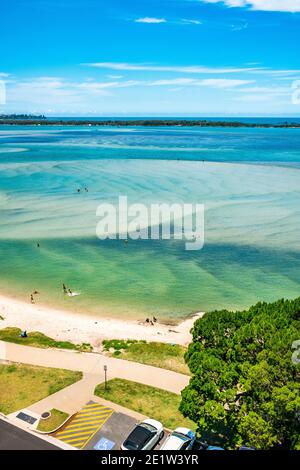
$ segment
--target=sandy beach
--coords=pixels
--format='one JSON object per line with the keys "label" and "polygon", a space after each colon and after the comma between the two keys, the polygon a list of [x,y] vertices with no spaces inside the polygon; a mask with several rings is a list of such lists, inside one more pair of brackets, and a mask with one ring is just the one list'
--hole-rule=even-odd
{"label": "sandy beach", "polygon": [[103,339],[135,339],[187,345],[191,339],[190,331],[195,320],[205,313],[200,312],[174,326],[157,323],[153,325],[134,321],[128,321],[96,317],[79,314],[51,308],[37,304],[33,304],[0,295],[0,314],[4,319],[0,321],[0,328],[11,327],[18,327],[29,332],[32,331],[39,331],[57,340],[67,340],[78,344],[83,342],[91,344],[96,350],[100,350]]}

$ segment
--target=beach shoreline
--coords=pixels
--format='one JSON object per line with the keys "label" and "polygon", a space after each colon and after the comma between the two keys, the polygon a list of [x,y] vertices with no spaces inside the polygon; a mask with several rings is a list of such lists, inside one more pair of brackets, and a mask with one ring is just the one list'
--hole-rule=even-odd
{"label": "beach shoreline", "polygon": [[174,326],[158,322],[153,324],[139,321],[128,320],[128,321],[118,319],[92,316],[52,308],[38,304],[34,304],[16,299],[0,294],[0,316],[4,318],[0,322],[0,329],[8,327],[18,327],[29,332],[38,331],[58,341],[70,341],[77,344],[84,343],[88,343],[92,345],[95,351],[101,351],[102,347],[102,341],[105,339],[133,339],[166,343],[179,344],[185,346],[189,344],[192,338],[190,331],[195,320],[203,316],[205,312],[200,312],[191,316]]}

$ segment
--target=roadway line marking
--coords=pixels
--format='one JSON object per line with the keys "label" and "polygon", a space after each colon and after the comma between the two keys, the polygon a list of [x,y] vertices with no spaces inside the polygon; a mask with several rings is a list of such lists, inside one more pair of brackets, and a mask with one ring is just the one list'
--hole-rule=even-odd
{"label": "roadway line marking", "polygon": [[97,411],[107,411],[105,412],[112,411],[108,408],[103,408],[99,406],[98,408],[93,408],[88,410],[80,411],[80,414],[83,415],[87,415],[93,413],[97,413]]}
{"label": "roadway line marking", "polygon": [[106,416],[110,413],[104,412],[106,413],[98,413],[94,415],[82,417],[80,415],[79,417],[74,419],[74,422],[85,421],[90,421],[92,419],[101,419],[103,415],[104,416]]}
{"label": "roadway line marking", "polygon": [[[88,443],[89,443],[96,433],[97,433],[98,429],[90,436],[90,437],[81,448],[82,448],[86,447]],[[100,429],[110,417],[113,413],[113,411],[110,412],[112,413],[108,416],[107,417],[100,427],[98,428]]]}
{"label": "roadway line marking", "polygon": [[113,409],[105,407],[94,402],[93,404],[87,405],[79,412],[75,416],[65,428],[65,429],[57,433],[56,434],[57,438],[66,443],[78,449],[83,449],[91,440],[102,427],[113,413]]}
{"label": "roadway line marking", "polygon": [[109,415],[107,414],[96,417],[91,417],[85,420],[82,420],[82,419],[74,421],[74,425],[80,425],[89,424],[95,422],[95,423]]}
{"label": "roadway line marking", "polygon": [[74,433],[78,431],[85,430],[90,430],[90,432],[98,426],[98,424],[95,425],[91,425],[82,427],[82,426],[71,429],[68,429],[57,434],[57,436],[63,436],[67,434]]}
{"label": "roadway line marking", "polygon": [[[97,423],[92,423],[90,424],[80,425],[74,426],[70,426],[67,428],[71,430],[69,431],[76,431],[77,429],[86,428],[95,428],[97,425]],[[63,433],[67,431],[61,431],[58,435]]]}
{"label": "roadway line marking", "polygon": [[85,414],[81,414],[83,413],[78,414],[78,418],[75,419],[87,419],[93,416],[103,415],[108,414],[111,412],[109,411],[104,411],[100,410],[98,411],[92,412]]}
{"label": "roadway line marking", "polygon": [[89,431],[81,431],[77,433],[72,433],[68,435],[64,436],[61,436],[62,440],[64,440],[66,442],[67,439],[79,436],[83,436],[84,438],[89,437],[85,435],[90,435],[91,431],[92,430],[87,430]]}
{"label": "roadway line marking", "polygon": [[86,406],[82,409],[98,406],[102,406],[100,404],[96,403],[91,403],[93,404],[89,404],[85,405]]}
{"label": "roadway line marking", "polygon": [[79,429],[95,428],[93,427],[95,427],[105,419],[104,417],[103,419],[99,420],[96,422],[88,423],[84,423],[80,425],[69,428],[69,427],[64,430],[61,431],[61,433],[70,432],[75,432]]}

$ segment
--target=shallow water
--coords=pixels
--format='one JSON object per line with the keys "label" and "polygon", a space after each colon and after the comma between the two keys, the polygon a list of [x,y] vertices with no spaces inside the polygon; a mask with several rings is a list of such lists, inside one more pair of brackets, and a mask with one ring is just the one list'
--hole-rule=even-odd
{"label": "shallow water", "polygon": [[[40,302],[80,312],[138,318],[153,314],[162,318],[179,318],[196,311],[218,308],[243,308],[259,300],[272,300],[282,297],[297,297],[300,291],[300,243],[299,239],[300,219],[300,129],[286,129],[102,128],[26,128],[1,126],[0,131],[0,285],[3,292],[27,299],[33,289],[40,291]],[[180,202],[205,204],[205,245],[202,251],[186,251],[183,241],[130,241],[127,245],[122,241],[99,241],[95,234],[97,205],[101,202],[117,202],[118,195],[127,195],[130,202]],[[62,281],[80,294],[79,298],[65,298],[61,292]],[[86,187],[90,191],[77,193],[77,189]]]}

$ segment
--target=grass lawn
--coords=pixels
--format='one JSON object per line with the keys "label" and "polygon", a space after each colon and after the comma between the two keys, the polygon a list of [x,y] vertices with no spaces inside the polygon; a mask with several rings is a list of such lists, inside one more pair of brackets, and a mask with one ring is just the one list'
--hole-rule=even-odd
{"label": "grass lawn", "polygon": [[107,390],[105,390],[103,383],[98,385],[95,389],[95,395],[111,401],[127,408],[135,411],[157,420],[161,422],[167,428],[173,429],[179,426],[184,426],[195,430],[196,424],[184,417],[178,410],[181,399],[179,395],[153,387],[122,379],[113,379],[107,382]]}
{"label": "grass lawn", "polygon": [[81,351],[91,351],[92,347],[88,344],[84,343],[77,345],[67,341],[57,341],[39,332],[27,332],[27,338],[21,338],[21,329],[14,327],[8,327],[0,330],[0,340],[25,345],[43,348],[54,348],[69,349]]}
{"label": "grass lawn", "polygon": [[59,427],[67,419],[69,415],[66,413],[56,409],[52,409],[51,411],[50,409],[51,415],[49,418],[45,419],[41,419],[37,427],[38,430],[44,432],[49,432],[53,431]]}
{"label": "grass lawn", "polygon": [[20,364],[14,364],[6,365],[0,364],[0,413],[8,414],[28,406],[76,382],[82,378],[82,373],[60,369],[32,366]]}
{"label": "grass lawn", "polygon": [[187,349],[182,346],[173,344],[168,344],[157,342],[150,342],[131,340],[104,340],[103,343],[104,351],[110,352],[112,356],[132,361],[167,369],[183,374],[190,375],[189,369],[184,360],[184,355]]}

